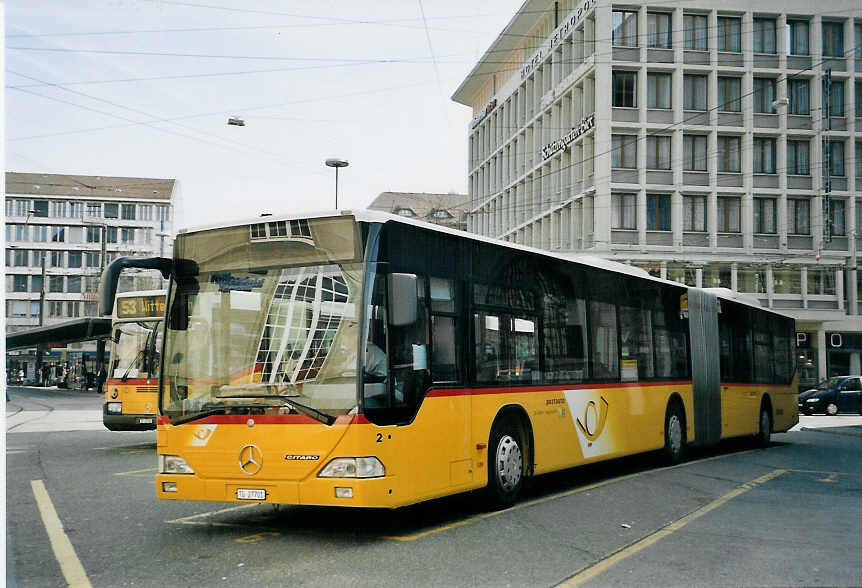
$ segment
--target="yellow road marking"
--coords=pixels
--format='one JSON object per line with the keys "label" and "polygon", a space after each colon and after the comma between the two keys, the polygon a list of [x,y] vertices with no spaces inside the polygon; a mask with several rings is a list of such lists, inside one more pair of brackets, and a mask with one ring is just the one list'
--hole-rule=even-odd
{"label": "yellow road marking", "polygon": [[384,536],[385,539],[404,542],[417,540],[435,534],[450,530],[514,511],[588,491],[610,484],[632,479],[647,474],[667,470],[681,468],[722,458],[732,455],[740,455],[759,450],[747,450],[741,452],[725,455],[714,456],[667,467],[646,470],[601,481],[596,483],[557,493],[551,495],[517,504],[507,509],[474,516],[456,522],[408,535]]}
{"label": "yellow road marking", "polygon": [[90,588],[91,584],[81,563],[64,529],[42,480],[31,480],[31,486],[42,519],[49,537],[51,545],[65,579],[69,586],[75,588]]}
{"label": "yellow road marking", "polygon": [[147,468],[125,472],[115,473],[112,475],[117,476],[132,476],[136,474],[139,474],[147,472],[155,473],[158,469],[155,467]]}
{"label": "yellow road marking", "polygon": [[257,533],[247,536],[235,539],[235,542],[256,544],[263,540],[266,536],[275,537],[279,537],[281,533],[273,531],[269,531],[267,532],[263,532]]}
{"label": "yellow road marking", "polygon": [[718,508],[732,499],[785,473],[787,470],[777,469],[742,485],[718,498],[710,503],[696,510],[640,540],[623,548],[597,563],[582,569],[558,586],[569,588],[581,585],[606,571],[621,561],[641,551],[682,528],[689,523]]}

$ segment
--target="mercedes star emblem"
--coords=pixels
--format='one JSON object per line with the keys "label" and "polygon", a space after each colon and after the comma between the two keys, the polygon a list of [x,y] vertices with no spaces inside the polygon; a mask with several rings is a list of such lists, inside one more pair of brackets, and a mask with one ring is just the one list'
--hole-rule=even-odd
{"label": "mercedes star emblem", "polygon": [[246,475],[256,475],[262,468],[263,457],[261,451],[256,445],[246,445],[239,451],[239,462],[240,468]]}

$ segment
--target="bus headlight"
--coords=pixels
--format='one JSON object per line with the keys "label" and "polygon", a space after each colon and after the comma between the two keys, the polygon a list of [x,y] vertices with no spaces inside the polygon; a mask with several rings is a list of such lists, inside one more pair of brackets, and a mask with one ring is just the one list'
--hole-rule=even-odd
{"label": "bus headlight", "polygon": [[376,457],[371,456],[369,457],[342,457],[331,460],[321,471],[317,477],[332,478],[375,478],[385,476],[385,468],[381,461]]}
{"label": "bus headlight", "polygon": [[182,457],[175,455],[165,455],[159,454],[159,473],[164,474],[192,474],[195,472]]}
{"label": "bus headlight", "polygon": [[122,414],[122,402],[108,402],[107,405],[107,412],[114,414]]}

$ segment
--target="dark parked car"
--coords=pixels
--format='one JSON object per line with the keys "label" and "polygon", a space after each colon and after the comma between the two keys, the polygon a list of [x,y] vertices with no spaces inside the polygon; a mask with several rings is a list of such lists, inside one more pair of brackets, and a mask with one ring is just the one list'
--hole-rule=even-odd
{"label": "dark parked car", "polygon": [[835,415],[841,412],[850,412],[862,414],[862,376],[836,376],[823,381],[815,388],[799,393],[798,400],[799,413],[809,415],[815,413],[823,413],[829,415]]}

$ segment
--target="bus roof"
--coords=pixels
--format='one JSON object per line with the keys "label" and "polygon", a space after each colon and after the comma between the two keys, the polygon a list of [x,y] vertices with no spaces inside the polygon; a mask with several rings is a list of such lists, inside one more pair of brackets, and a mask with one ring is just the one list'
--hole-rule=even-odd
{"label": "bus roof", "polygon": [[145,296],[166,295],[166,289],[159,289],[157,290],[150,290],[134,291],[118,292],[116,295],[117,298],[126,297],[141,296]]}
{"label": "bus roof", "polygon": [[[581,265],[636,277],[671,286],[688,289],[692,287],[685,284],[657,277],[638,267],[588,254],[555,252],[501,240],[390,213],[374,210],[361,209],[351,210],[327,211],[259,216],[221,223],[197,226],[179,230],[178,235],[188,233],[253,224],[302,219],[310,219],[334,217],[352,217],[358,222],[381,223],[393,222],[410,225],[471,240],[531,253],[550,258],[573,262]],[[762,307],[756,297],[736,292],[726,288],[702,288],[718,297],[785,317],[792,318],[787,315],[768,308]]]}

